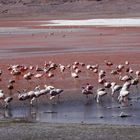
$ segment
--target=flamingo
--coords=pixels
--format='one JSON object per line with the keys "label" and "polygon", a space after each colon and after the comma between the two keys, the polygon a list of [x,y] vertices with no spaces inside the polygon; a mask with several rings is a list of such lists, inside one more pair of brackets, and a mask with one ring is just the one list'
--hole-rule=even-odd
{"label": "flamingo", "polygon": [[113,75],[117,75],[118,73],[118,71],[116,70],[112,70],[110,73]]}
{"label": "flamingo", "polygon": [[125,61],[125,65],[129,65],[129,61]]}
{"label": "flamingo", "polygon": [[81,72],[82,71],[78,68],[76,68],[75,70],[75,74],[76,72],[77,74]]}
{"label": "flamingo", "polygon": [[32,72],[27,72],[29,73],[23,75],[23,78],[27,80],[30,80],[31,78],[34,74],[30,73]]}
{"label": "flamingo", "polygon": [[65,90],[61,89],[55,89],[57,88],[50,90],[49,95],[50,93],[50,100],[51,100],[57,96],[58,96],[58,101],[60,96],[60,94]]}
{"label": "flamingo", "polygon": [[140,71],[136,71],[135,73],[137,77],[137,79],[140,75]]}
{"label": "flamingo", "polygon": [[48,65],[49,65],[48,68],[44,68],[44,72],[47,73],[51,72],[51,71],[56,69],[57,68],[57,64],[54,63],[50,61]]}
{"label": "flamingo", "polygon": [[101,97],[106,95],[107,93],[104,88],[100,88],[98,89],[97,90],[96,100],[98,104],[100,101],[100,99]]}
{"label": "flamingo", "polygon": [[81,62],[78,64],[81,65],[83,68],[85,65],[85,63]]}
{"label": "flamingo", "polygon": [[12,69],[11,74],[14,75],[20,75],[22,73],[17,69]]}
{"label": "flamingo", "polygon": [[122,87],[121,85],[118,85],[114,82],[111,83],[111,87],[112,93],[111,94],[113,97],[114,93],[116,93],[118,90],[119,92]]}
{"label": "flamingo", "polygon": [[40,97],[42,95],[47,95],[50,91],[54,89],[54,87],[50,86],[51,87],[47,86],[43,89],[40,89],[40,86],[36,86],[38,87],[35,87],[34,93],[35,97]]}
{"label": "flamingo", "polygon": [[47,94],[51,92],[49,91],[56,89],[52,86],[50,86],[44,85],[44,89],[40,89],[40,86],[36,86],[35,89],[28,92],[21,92],[23,93],[19,92],[18,98],[21,102],[22,101],[29,99],[30,101],[30,105],[33,105],[33,101],[35,100],[42,95],[47,95]]}
{"label": "flamingo", "polygon": [[93,70],[94,73],[98,73],[98,69],[97,68]]}
{"label": "flamingo", "polygon": [[109,61],[105,60],[104,59],[105,64],[110,67],[111,65],[112,67],[113,63]]}
{"label": "flamingo", "polygon": [[134,72],[132,68],[129,68],[129,69],[128,73],[131,74]]}
{"label": "flamingo", "polygon": [[87,83],[85,88],[88,90],[93,90],[93,86],[91,84]]}
{"label": "flamingo", "polygon": [[98,72],[99,79],[101,79],[106,76],[106,72],[104,70],[100,70],[99,74]]}
{"label": "flamingo", "polygon": [[10,84],[6,87],[9,89],[10,93],[11,96],[12,92],[12,91],[14,88],[13,84]]}
{"label": "flamingo", "polygon": [[72,69],[75,70],[79,67],[76,65],[72,65]]}
{"label": "flamingo", "polygon": [[127,75],[123,76],[124,77],[120,76],[119,78],[120,80],[125,82],[131,80],[133,78],[131,76]]}
{"label": "flamingo", "polygon": [[47,67],[49,65],[45,60],[44,65],[44,67]]}
{"label": "flamingo", "polygon": [[138,85],[139,81],[139,78],[135,78],[131,80],[131,85]]}
{"label": "flamingo", "polygon": [[39,74],[39,73],[33,76],[36,78],[40,78],[43,77],[43,74]]}
{"label": "flamingo", "polygon": [[75,60],[74,65],[79,65],[80,63],[76,61]]}
{"label": "flamingo", "polygon": [[5,104],[5,108],[7,108],[12,100],[14,100],[12,99],[14,98],[9,96],[4,99]]}
{"label": "flamingo", "polygon": [[34,66],[30,65],[29,68],[29,70],[33,70],[34,68]]}
{"label": "flamingo", "polygon": [[[130,81],[131,83],[131,85],[136,86],[136,89],[138,90],[139,78],[134,78]],[[137,91],[137,92],[138,92],[139,91]]]}
{"label": "flamingo", "polygon": [[65,66],[61,64],[59,66],[61,72],[64,72],[65,70]]}
{"label": "flamingo", "polygon": [[21,67],[20,65],[20,69],[19,67],[20,72],[24,72],[28,70],[28,67],[24,65],[22,65]]}
{"label": "flamingo", "polygon": [[99,65],[97,64],[95,65],[88,65],[87,64],[86,69],[89,70],[93,71],[94,69],[98,69]]}
{"label": "flamingo", "polygon": [[0,89],[0,100],[5,98],[5,94],[4,94],[3,90]]}
{"label": "flamingo", "polygon": [[66,66],[69,70],[71,67],[71,65],[69,64]]}
{"label": "flamingo", "polygon": [[53,86],[49,86],[51,85],[47,86],[49,85],[44,85],[45,89],[52,90],[56,88]]}
{"label": "flamingo", "polygon": [[42,71],[44,70],[37,65],[35,69],[37,70],[35,71]]}
{"label": "flamingo", "polygon": [[2,71],[0,68],[0,76],[1,76],[3,72]]}
{"label": "flamingo", "polygon": [[[34,91],[29,91],[28,93],[27,91],[27,96],[30,98],[32,98],[36,96]],[[25,94],[26,94],[26,93],[25,92]]]}
{"label": "flamingo", "polygon": [[[118,97],[119,102],[124,103],[126,101],[128,101],[128,97],[130,93],[129,89],[131,85],[131,82],[127,82],[129,81],[125,82],[121,90],[120,89],[120,93]],[[126,99],[126,100],[125,101],[125,99]]]}
{"label": "flamingo", "polygon": [[35,90],[33,91],[28,92],[29,97],[30,95],[31,100],[30,101],[30,105],[33,105],[33,101],[36,100],[37,102],[37,98],[41,97],[40,96],[45,94],[46,90],[44,89],[40,89],[40,86],[35,87]]}
{"label": "flamingo", "polygon": [[74,72],[71,72],[71,77],[74,78],[79,78],[78,74]]}
{"label": "flamingo", "polygon": [[98,81],[99,84],[104,84],[106,81],[106,79],[104,78],[99,78]]}
{"label": "flamingo", "polygon": [[[3,100],[5,99],[5,95],[2,89],[0,89],[0,100],[4,101]],[[2,102],[1,103],[2,105]]]}
{"label": "flamingo", "polygon": [[57,64],[53,63],[54,62],[49,62],[50,66],[49,65],[49,70],[55,70],[57,68]]}
{"label": "flamingo", "polygon": [[104,85],[105,88],[110,88],[111,87],[111,83],[109,82],[105,82]]}
{"label": "flamingo", "polygon": [[9,82],[11,84],[15,83],[16,81],[14,79],[10,79]]}
{"label": "flamingo", "polygon": [[54,77],[54,75],[51,71],[50,73],[49,71],[48,76],[50,78]]}
{"label": "flamingo", "polygon": [[86,96],[88,100],[89,95],[93,95],[93,91],[89,89],[86,88],[88,87],[84,88],[86,87],[82,87],[82,94]]}
{"label": "flamingo", "polygon": [[88,70],[92,70],[92,66],[91,65],[87,65],[86,68]]}
{"label": "flamingo", "polygon": [[126,81],[123,85],[121,90],[125,90],[123,89],[129,90],[129,89],[131,85],[131,81]]}
{"label": "flamingo", "polygon": [[125,102],[124,98],[125,100],[125,96],[128,101],[128,95],[131,93],[127,90],[121,90],[120,95],[118,97],[119,102]]}
{"label": "flamingo", "polygon": [[93,65],[92,66],[93,71],[94,69],[98,69],[99,67],[99,65],[97,64]]}
{"label": "flamingo", "polygon": [[118,72],[122,72],[123,68],[124,70],[124,65],[121,64],[117,66],[116,69]]}
{"label": "flamingo", "polygon": [[18,91],[19,92],[18,97],[19,100],[22,101],[23,101],[30,98],[30,97],[31,96],[26,93],[22,93]]}

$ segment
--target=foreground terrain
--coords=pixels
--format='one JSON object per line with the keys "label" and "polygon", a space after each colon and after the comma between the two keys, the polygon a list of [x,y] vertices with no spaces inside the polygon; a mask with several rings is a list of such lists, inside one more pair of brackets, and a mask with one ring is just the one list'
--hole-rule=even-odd
{"label": "foreground terrain", "polygon": [[71,139],[77,140],[81,139],[92,140],[106,140],[110,139],[117,140],[121,139],[122,140],[138,140],[140,139],[139,130],[140,132],[140,127],[138,126],[128,126],[100,125],[96,125],[76,124],[62,124],[34,123],[17,123],[19,122],[12,123],[6,122],[8,123],[1,123],[0,126],[0,133],[1,131],[0,139],[5,140],[9,140],[13,139],[20,140],[39,140],[37,139],[46,140],[52,140],[56,139],[59,140],[73,140]]}

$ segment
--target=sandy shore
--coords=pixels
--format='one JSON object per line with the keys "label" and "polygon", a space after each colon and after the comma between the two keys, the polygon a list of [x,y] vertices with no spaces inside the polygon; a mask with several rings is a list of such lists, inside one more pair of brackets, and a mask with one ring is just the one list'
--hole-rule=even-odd
{"label": "sandy shore", "polygon": [[92,140],[106,140],[110,139],[117,140],[121,139],[122,140],[138,140],[140,139],[139,130],[140,132],[140,127],[138,126],[133,126],[105,125],[96,125],[90,124],[92,125],[82,124],[67,124],[39,123],[33,123],[9,122],[1,122],[0,125],[0,133],[1,131],[0,139],[5,140],[9,140],[13,139],[20,140],[37,140],[39,139],[44,140],[48,139],[49,140],[63,140],[61,139],[68,140],[73,140],[71,139],[77,140],[81,139]]}

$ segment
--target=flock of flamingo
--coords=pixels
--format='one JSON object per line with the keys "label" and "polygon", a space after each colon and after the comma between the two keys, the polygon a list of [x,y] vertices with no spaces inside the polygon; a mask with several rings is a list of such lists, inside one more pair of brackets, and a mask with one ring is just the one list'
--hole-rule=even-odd
{"label": "flock of flamingo", "polygon": [[[130,87],[135,85],[135,86],[138,90],[139,79],[140,75],[140,71],[132,69],[132,68],[129,61],[125,61],[124,64],[114,64],[114,63],[110,61],[104,60],[105,69],[101,69],[100,65],[96,64],[95,65],[87,64],[80,62],[74,62],[71,64],[66,65],[58,64],[55,63],[50,61],[43,64],[45,65],[41,67],[37,66],[30,66],[15,64],[17,65],[10,65],[6,68],[11,76],[22,76],[23,79],[30,80],[34,77],[35,78],[40,78],[40,79],[45,75],[46,75],[50,78],[55,76],[54,71],[54,70],[58,69],[61,73],[65,73],[65,71],[69,70],[71,75],[69,76],[75,80],[79,79],[80,78],[80,74],[84,68],[85,71],[90,71],[95,74],[96,74],[98,81],[95,82],[98,84],[98,87],[95,91],[93,84],[89,83],[85,83],[85,85],[81,87],[81,93],[87,97],[87,100],[91,94],[92,95],[94,96],[97,103],[103,102],[102,101],[104,96],[108,94],[113,98],[117,96],[117,99],[119,103],[124,103],[128,104],[129,99],[129,95],[132,94],[130,88]],[[15,98],[15,95],[19,99],[17,100],[22,101],[29,100],[31,105],[33,105],[34,100],[36,100],[41,96],[45,95],[49,95],[49,99],[51,100],[57,97],[59,98],[61,94],[65,89],[61,89],[57,88],[52,85],[46,85],[45,84],[43,88],[39,85],[35,87],[34,88],[34,89],[28,91],[26,90],[22,91],[17,91],[17,93],[15,94],[10,94],[11,95],[5,94],[4,89],[0,89],[0,102],[1,100],[3,105],[3,102],[6,109]],[[14,87],[14,83],[17,82],[16,79],[11,78],[7,87],[10,91],[15,88]],[[107,73],[109,69],[109,72],[112,77],[113,76],[117,77],[117,80],[113,81],[108,80]],[[1,68],[0,73],[0,80],[4,72]],[[32,72],[36,70],[36,74]],[[110,94],[108,89],[110,89]]]}

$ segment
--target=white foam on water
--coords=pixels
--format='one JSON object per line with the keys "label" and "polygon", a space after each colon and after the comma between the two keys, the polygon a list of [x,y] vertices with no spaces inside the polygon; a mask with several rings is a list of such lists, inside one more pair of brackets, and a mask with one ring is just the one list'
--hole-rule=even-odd
{"label": "white foam on water", "polygon": [[79,20],[51,20],[46,23],[48,24],[42,24],[39,26],[101,26],[116,27],[140,27],[140,18],[115,18],[111,19],[95,19]]}

